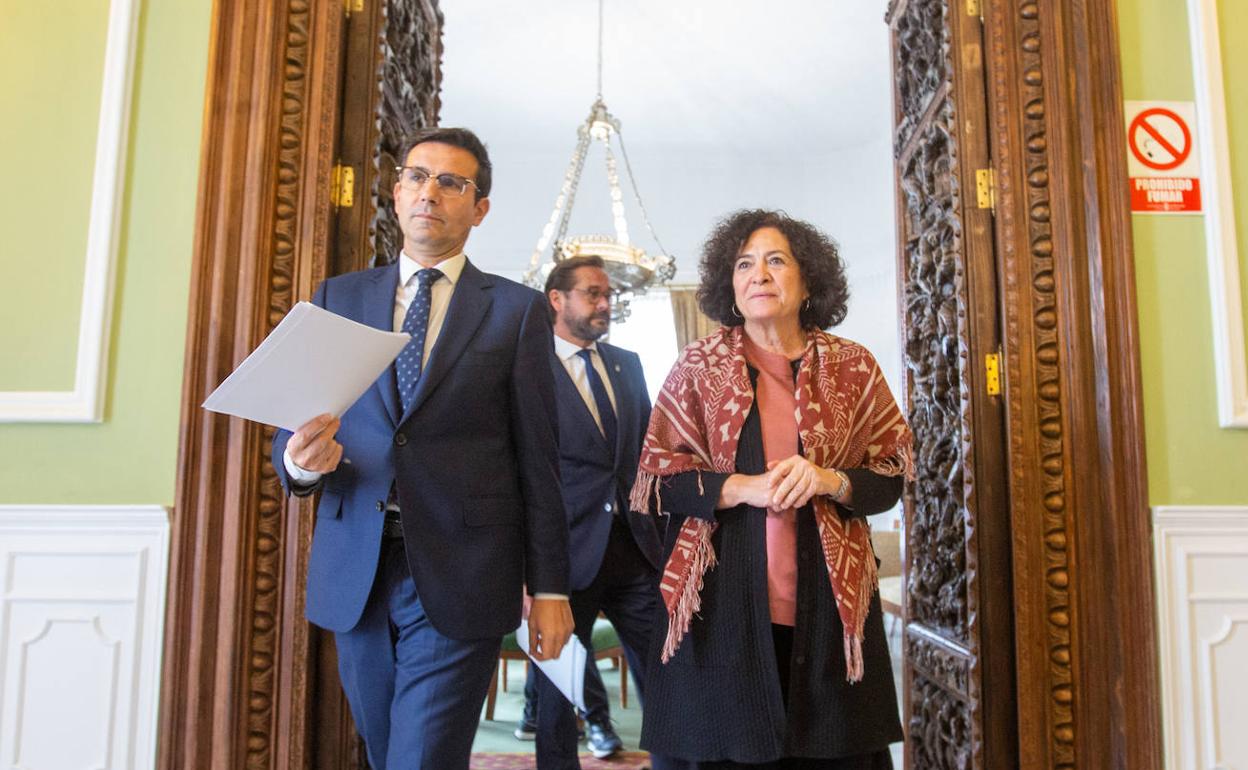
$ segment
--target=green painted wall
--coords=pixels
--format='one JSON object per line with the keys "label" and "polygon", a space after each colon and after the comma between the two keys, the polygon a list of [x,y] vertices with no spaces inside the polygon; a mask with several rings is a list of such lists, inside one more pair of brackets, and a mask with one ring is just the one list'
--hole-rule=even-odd
{"label": "green painted wall", "polygon": [[[0,424],[0,503],[173,504],[183,354],[211,6],[210,0],[142,0],[140,11],[111,338],[107,400],[102,424]],[[98,66],[85,63],[102,58],[102,35],[95,53],[81,52],[80,66],[44,71],[25,61],[16,70],[9,66],[10,51],[1,51],[0,114],[22,126],[2,129],[38,139],[38,132],[61,130],[53,125],[62,118],[84,124],[72,127],[74,148],[85,141],[85,149],[62,161],[59,139],[50,139],[32,160],[55,170],[55,204],[5,227],[9,244],[15,236],[24,253],[3,252],[4,284],[22,286],[29,295],[18,308],[38,308],[50,303],[48,292],[65,290],[60,281],[47,278],[50,263],[59,271],[81,252],[64,233],[85,232],[99,85]],[[22,42],[31,52],[47,45],[60,52],[65,23],[80,28],[79,14],[94,18],[107,12],[104,0],[59,0],[53,4],[0,0],[0,50],[11,20],[20,17],[31,39]],[[33,329],[37,344],[51,346],[50,364],[35,367],[43,381],[64,380],[61,366],[75,354],[79,284],[73,293],[73,332],[55,323]],[[0,347],[5,371],[24,343],[11,341],[5,332]],[[65,93],[89,95],[94,88],[94,107],[65,103]],[[33,86],[46,105],[36,118],[26,108]],[[65,255],[45,254],[53,230]],[[13,390],[11,374],[4,374],[0,387]],[[63,161],[82,171],[61,172]],[[94,41],[98,28],[83,36]]]}
{"label": "green painted wall", "polygon": [[0,165],[7,177],[5,203],[0,208],[0,231],[6,234],[2,245],[5,280],[0,281],[0,307],[5,308],[5,322],[0,328],[0,391],[73,390],[83,270],[108,15],[108,0],[82,0],[73,3],[73,13],[49,13],[44,4],[10,0],[0,0],[0,101],[7,119],[0,121]]}
{"label": "green painted wall", "polygon": [[[1150,503],[1154,505],[1248,504],[1248,430],[1220,429],[1217,418],[1211,316],[1203,216],[1136,215],[1132,218],[1139,307]],[[1194,100],[1186,3],[1182,0],[1119,0],[1118,6],[1125,100]],[[1248,78],[1248,19],[1232,12],[1236,3],[1221,2],[1221,40],[1232,158],[1241,279],[1248,278]],[[1245,301],[1248,309],[1248,287],[1241,286]]]}

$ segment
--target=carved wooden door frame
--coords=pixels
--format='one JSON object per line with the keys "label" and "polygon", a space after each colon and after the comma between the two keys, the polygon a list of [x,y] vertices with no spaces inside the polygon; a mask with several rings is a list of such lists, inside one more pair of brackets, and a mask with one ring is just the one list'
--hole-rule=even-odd
{"label": "carved wooden door frame", "polygon": [[[932,568],[907,577],[917,619],[907,623],[907,712],[913,720],[907,762],[916,767],[1161,767],[1156,633],[1135,299],[1116,25],[1113,0],[893,0],[889,12],[897,71],[901,287],[916,433],[939,430],[940,420],[926,420],[932,405],[951,416],[946,435],[919,435],[919,449],[956,436],[962,453],[951,509],[935,510],[921,497],[908,505],[907,520],[917,525],[908,569]],[[964,530],[965,574],[936,587],[955,593],[951,612],[932,607],[933,574],[947,556],[913,549],[932,544],[931,520],[952,510]],[[929,129],[942,181],[910,178],[916,131]],[[907,247],[956,271],[940,286],[931,275],[907,273]],[[984,359],[996,346],[989,336],[999,328],[1002,394],[987,397]],[[950,373],[931,372],[926,335],[947,335],[940,353]],[[992,170],[985,193],[993,200],[991,220],[976,205],[976,172]],[[945,196],[952,227],[933,227],[929,200]],[[956,295],[934,318],[923,310],[942,299],[932,291]],[[946,642],[930,629],[949,628],[962,644]],[[933,696],[948,707],[922,709]],[[963,753],[947,743],[966,740]]]}
{"label": "carved wooden door frame", "polygon": [[[988,147],[996,170],[995,250],[1000,291],[1012,585],[1018,761],[1022,767],[1160,767],[1159,702],[1129,215],[1127,207],[1116,30],[1112,0],[948,0],[951,15],[982,5],[984,47],[956,53],[981,63],[987,84]],[[214,3],[188,323],[160,717],[160,768],[307,768],[347,743],[345,714],[318,712],[316,640],[303,617],[302,579],[311,533],[311,508],[283,500],[267,459],[269,433],[252,424],[205,413],[198,404],[291,307],[329,273],[334,216],[328,197],[338,138],[344,3],[300,0],[218,0]]]}
{"label": "carved wooden door frame", "polygon": [[[158,766],[162,768],[343,768],[364,766],[325,635],[304,619],[304,585],[314,517],[310,501],[284,498],[268,459],[273,430],[201,410],[203,399],[269,332],[297,300],[306,299],[328,274],[365,267],[376,230],[376,204],[389,182],[387,149],[401,132],[431,121],[436,114],[442,23],[436,0],[216,0],[213,9],[189,307],[160,710]],[[339,207],[330,199],[338,160],[357,167],[352,207]],[[414,69],[423,72],[423,88],[408,82]],[[330,264],[335,238],[340,251],[345,257]]]}

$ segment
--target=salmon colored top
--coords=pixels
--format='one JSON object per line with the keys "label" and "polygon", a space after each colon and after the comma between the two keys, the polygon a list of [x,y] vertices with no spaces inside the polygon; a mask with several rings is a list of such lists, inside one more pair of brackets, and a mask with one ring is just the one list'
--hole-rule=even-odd
{"label": "salmon colored top", "polygon": [[[744,346],[746,361],[758,371],[755,399],[755,406],[759,412],[765,460],[768,464],[791,457],[799,452],[799,435],[796,412],[795,380],[791,362],[784,356],[761,349],[745,335]],[[766,519],[766,539],[768,562],[768,588],[771,623],[790,626],[795,625],[797,581],[797,537],[796,512],[793,508],[781,511],[768,508]]]}

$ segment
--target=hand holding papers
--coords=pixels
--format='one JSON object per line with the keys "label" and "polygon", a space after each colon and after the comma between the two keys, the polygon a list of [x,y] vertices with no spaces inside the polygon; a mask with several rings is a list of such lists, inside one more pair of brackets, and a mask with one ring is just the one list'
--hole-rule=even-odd
{"label": "hand holding papers", "polygon": [[203,403],[204,409],[232,415],[294,431],[314,416],[327,413],[340,417],[395,359],[410,339],[408,334],[381,331],[347,319],[307,302],[299,302],[269,335]]}
{"label": "hand holding papers", "polygon": [[565,644],[559,657],[554,659],[537,661],[529,650],[529,631],[527,621],[522,621],[516,632],[516,638],[521,650],[525,652],[568,700],[582,711],[586,710],[584,698],[584,679],[588,654],[586,649],[575,635]]}

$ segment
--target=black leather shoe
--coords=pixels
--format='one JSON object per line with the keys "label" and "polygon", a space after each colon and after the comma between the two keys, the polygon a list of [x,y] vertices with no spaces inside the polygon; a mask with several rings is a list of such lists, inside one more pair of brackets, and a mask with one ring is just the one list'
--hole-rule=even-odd
{"label": "black leather shoe", "polygon": [[609,722],[600,724],[587,722],[588,747],[595,758],[604,759],[609,757],[620,751],[623,747],[622,741],[612,728]]}

